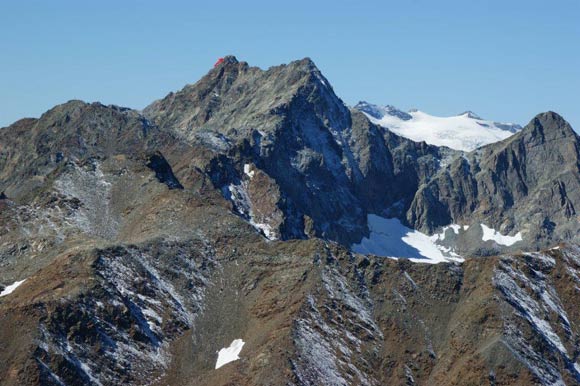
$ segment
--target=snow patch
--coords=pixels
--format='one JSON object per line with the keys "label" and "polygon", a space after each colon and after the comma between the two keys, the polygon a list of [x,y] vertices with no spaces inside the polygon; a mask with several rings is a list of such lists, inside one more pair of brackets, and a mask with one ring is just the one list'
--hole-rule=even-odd
{"label": "snow patch", "polygon": [[405,278],[410,282],[410,283],[414,289],[418,288],[418,285],[416,283],[408,273],[406,270],[404,273]]}
{"label": "snow patch", "polygon": [[[368,238],[363,238],[360,243],[351,245],[351,248],[354,252],[364,254],[371,254],[395,259],[400,258],[407,258],[414,262],[431,263],[431,264],[451,261],[462,262],[464,259],[460,256],[452,252],[447,248],[436,244],[437,238],[406,227],[396,218],[387,219],[370,213],[367,218],[370,234]],[[455,226],[451,228],[458,233],[459,226]]]}
{"label": "snow patch", "polygon": [[232,341],[229,347],[221,349],[218,353],[218,358],[216,364],[215,369],[217,369],[228,363],[232,362],[239,359],[239,355],[245,343],[242,339],[236,339]]}
{"label": "snow patch", "polygon": [[483,232],[482,239],[484,241],[493,240],[498,244],[506,246],[510,246],[514,244],[519,241],[522,241],[522,236],[520,232],[513,236],[505,236],[500,233],[494,229],[490,228],[483,224],[480,224]]}
{"label": "snow patch", "polygon": [[0,297],[2,297],[6,296],[10,294],[23,283],[27,280],[26,279],[22,279],[24,280],[14,282],[13,284],[6,286],[4,290],[0,293]]}
{"label": "snow patch", "polygon": [[450,225],[443,227],[440,233],[435,234],[431,236],[431,240],[434,241],[441,241],[445,240],[447,229],[452,229],[455,234],[458,235],[461,228],[462,228],[461,225],[455,224],[450,224]]}
{"label": "snow patch", "polygon": [[453,228],[454,233],[458,235],[459,233],[459,229],[460,231],[461,226],[456,224],[453,224],[449,226],[452,230]]}
{"label": "snow patch", "polygon": [[244,167],[244,172],[250,179],[254,177],[255,173],[256,172],[250,169],[252,169],[250,164],[245,164]]}

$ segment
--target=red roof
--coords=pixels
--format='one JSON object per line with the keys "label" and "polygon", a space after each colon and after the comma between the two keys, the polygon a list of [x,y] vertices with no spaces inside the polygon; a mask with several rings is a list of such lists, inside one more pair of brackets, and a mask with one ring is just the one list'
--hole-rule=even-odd
{"label": "red roof", "polygon": [[214,67],[216,67],[220,64],[224,62],[224,58],[222,57],[220,57],[216,62],[214,65]]}

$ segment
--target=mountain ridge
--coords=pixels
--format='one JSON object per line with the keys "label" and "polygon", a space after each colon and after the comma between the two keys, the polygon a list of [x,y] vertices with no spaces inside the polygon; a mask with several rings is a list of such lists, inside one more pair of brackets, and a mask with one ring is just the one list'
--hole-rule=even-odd
{"label": "mountain ridge", "polygon": [[[166,385],[272,384],[277,385],[461,385],[470,384],[527,385],[580,384],[579,343],[580,313],[574,303],[580,286],[580,255],[576,209],[580,203],[580,170],[578,137],[566,121],[554,112],[539,113],[528,125],[507,139],[466,152],[410,140],[372,122],[364,113],[347,107],[309,58],[262,70],[228,56],[200,80],[153,103],[144,111],[73,101],[55,107],[37,119],[18,121],[0,133],[0,201],[0,289],[15,288],[0,299],[0,385]],[[352,247],[373,236],[368,218],[410,227],[441,252],[440,264],[414,263],[425,259],[412,250],[413,256],[360,255]],[[217,369],[218,351],[242,340],[238,359]],[[408,235],[388,235],[403,242]]]}

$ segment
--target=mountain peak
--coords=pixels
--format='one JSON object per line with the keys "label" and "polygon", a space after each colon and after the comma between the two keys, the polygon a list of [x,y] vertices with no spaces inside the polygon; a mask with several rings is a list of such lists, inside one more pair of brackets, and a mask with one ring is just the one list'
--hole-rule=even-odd
{"label": "mountain peak", "polygon": [[535,116],[533,120],[538,122],[545,126],[555,126],[559,127],[562,126],[569,125],[567,121],[559,114],[555,112],[551,111],[540,113]]}
{"label": "mountain peak", "polygon": [[539,114],[534,117],[528,125],[523,130],[533,138],[540,138],[543,142],[546,138],[553,139],[567,137],[577,137],[576,133],[570,125],[562,116],[557,113],[552,111],[548,111]]}
{"label": "mountain peak", "polygon": [[228,55],[223,57],[218,58],[214,65],[214,69],[215,68],[230,64],[235,64],[239,63],[236,57],[232,55]]}
{"label": "mountain peak", "polygon": [[478,115],[472,111],[468,110],[460,114],[457,115],[460,116],[465,116],[472,119],[476,119],[481,120],[482,118]]}
{"label": "mountain peak", "polygon": [[322,75],[322,73],[313,60],[309,57],[305,57],[305,58],[298,60],[293,61],[288,64],[288,68],[292,71],[297,71],[298,73],[311,74],[316,76],[316,78],[320,78]]}
{"label": "mountain peak", "polygon": [[210,78],[219,79],[224,77],[237,77],[239,73],[244,71],[248,69],[249,67],[248,63],[243,61],[240,62],[235,56],[231,55],[227,55],[218,59],[212,68],[207,74]]}
{"label": "mountain peak", "polygon": [[376,119],[381,119],[387,115],[396,117],[402,120],[406,121],[412,119],[411,115],[399,109],[394,106],[390,105],[381,106],[375,105],[365,101],[360,101],[353,107],[356,109],[367,114]]}
{"label": "mountain peak", "polygon": [[224,63],[233,63],[231,64],[240,63],[234,55],[228,55],[223,58],[224,59]]}
{"label": "mountain peak", "polygon": [[305,57],[301,59],[294,62],[309,66],[314,67],[316,67],[316,65],[313,60],[309,57]]}
{"label": "mountain peak", "polygon": [[[182,90],[169,94],[164,98],[153,103],[143,110],[144,115],[154,123],[178,129],[184,137],[195,138],[197,130],[216,130],[223,134],[231,129],[239,134],[257,125],[266,126],[265,121],[273,127],[294,100],[302,97],[318,115],[325,117],[335,129],[348,127],[348,110],[340,99],[335,95],[331,85],[311,59],[307,57],[289,63],[271,67],[265,70],[258,67],[251,67],[244,61],[238,62],[234,56],[225,56],[207,74],[194,84],[187,85]],[[243,130],[239,127],[242,121]]]}

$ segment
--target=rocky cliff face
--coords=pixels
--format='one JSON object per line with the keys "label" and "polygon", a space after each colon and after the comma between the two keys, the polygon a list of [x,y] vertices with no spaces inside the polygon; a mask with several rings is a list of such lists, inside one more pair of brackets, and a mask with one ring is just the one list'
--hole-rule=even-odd
{"label": "rocky cliff face", "polygon": [[[445,247],[481,255],[502,251],[501,237],[484,240],[482,223],[507,235],[521,231],[524,237],[512,249],[530,249],[576,238],[578,161],[577,136],[556,113],[541,114],[513,138],[467,153],[410,141],[370,122],[363,114],[345,106],[312,62],[306,59],[263,71],[229,57],[198,82],[151,104],[143,113],[128,109],[74,101],[53,108],[38,119],[23,119],[0,132],[0,385],[218,385],[222,384],[347,385],[580,384],[578,334],[580,316],[573,304],[580,285],[580,253],[573,243],[540,252],[513,252],[496,257],[466,257],[465,262],[427,265],[351,253],[347,247],[368,235],[367,215],[395,217],[427,233],[454,222],[466,226],[449,229]],[[238,338],[245,342],[237,360],[216,369],[218,351]]]}
{"label": "rocky cliff face", "polygon": [[[147,107],[144,112],[152,122],[184,139],[188,143],[209,148],[216,154],[202,167],[211,177],[215,186],[234,202],[237,211],[254,223],[271,238],[302,238],[313,235],[337,240],[346,245],[358,240],[366,230],[366,216],[368,212],[383,213],[400,200],[407,207],[418,185],[437,171],[440,159],[453,152],[403,139],[371,123],[358,112],[351,112],[334,93],[329,83],[310,60],[306,59],[263,71],[226,56],[224,63],[211,71],[198,82]],[[269,218],[259,212],[276,213]]]}
{"label": "rocky cliff face", "polygon": [[575,208],[580,201],[580,180],[578,136],[563,118],[552,112],[537,115],[521,132],[501,142],[489,145],[457,158],[418,190],[407,216],[408,221],[416,227],[427,230],[450,223],[474,224],[483,223],[506,234],[522,232],[527,248],[544,247],[562,240],[575,240],[579,231]]}

